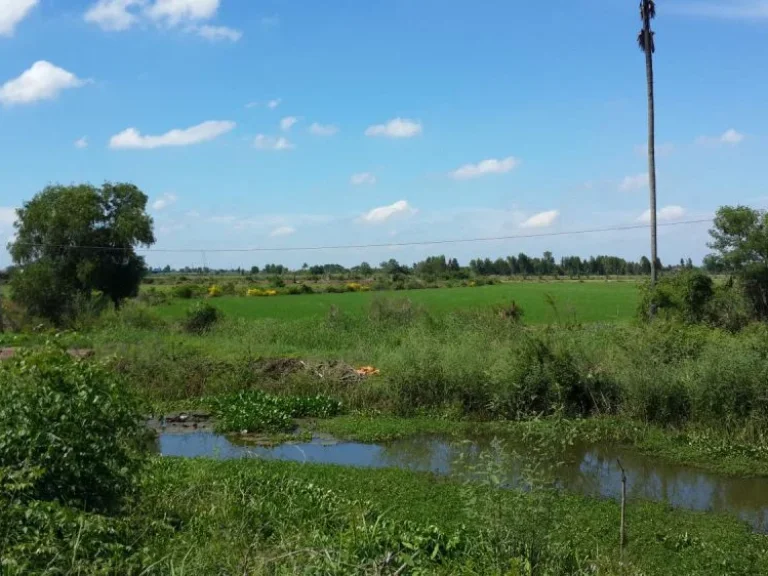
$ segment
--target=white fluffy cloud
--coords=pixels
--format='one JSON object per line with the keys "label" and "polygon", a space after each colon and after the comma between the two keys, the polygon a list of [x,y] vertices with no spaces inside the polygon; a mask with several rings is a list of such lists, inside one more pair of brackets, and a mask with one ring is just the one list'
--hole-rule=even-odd
{"label": "white fluffy cloud", "polygon": [[280,151],[293,149],[295,147],[287,138],[280,136],[281,137],[276,137],[263,134],[258,134],[254,139],[253,144],[255,148],[262,150],[269,150]]}
{"label": "white fluffy cloud", "polygon": [[0,36],[13,36],[16,27],[30,12],[39,2],[39,0],[0,0]]}
{"label": "white fluffy cloud", "polygon": [[210,19],[215,16],[220,4],[220,0],[156,0],[153,4],[147,7],[145,11],[147,16],[151,19],[162,22],[171,26],[176,25],[183,21],[197,21]]}
{"label": "white fluffy cloud", "polygon": [[165,193],[159,198],[153,202],[152,207],[154,210],[159,211],[164,209],[174,204],[177,200],[177,196],[171,193]]}
{"label": "white fluffy cloud", "polygon": [[337,133],[340,129],[335,125],[331,124],[325,125],[315,122],[310,125],[308,129],[311,134],[318,136],[331,136]]}
{"label": "white fluffy cloud", "polygon": [[296,229],[290,226],[281,226],[271,231],[269,235],[272,237],[278,237],[291,235],[295,233]]}
{"label": "white fluffy cloud", "polygon": [[528,218],[528,219],[521,223],[521,228],[542,228],[552,226],[558,218],[560,214],[558,210],[549,210],[551,211],[540,212]]}
{"label": "white fluffy cloud", "polygon": [[242,32],[238,30],[223,26],[201,25],[203,26],[193,26],[189,30],[204,38],[213,42],[227,40],[233,42],[237,42],[242,36]]}
{"label": "white fluffy cloud", "polygon": [[422,126],[420,122],[408,119],[398,118],[389,121],[385,124],[373,125],[366,129],[365,135],[374,137],[379,136],[394,138],[408,138],[416,136],[422,133]]}
{"label": "white fluffy cloud", "polygon": [[36,62],[28,69],[16,78],[8,81],[0,87],[0,103],[5,105],[28,104],[39,101],[55,99],[61,91],[82,86],[86,82],[78,78],[73,74],[46,61],[41,60]]}
{"label": "white fluffy cloud", "polygon": [[84,21],[95,24],[107,31],[118,31],[127,30],[139,20],[139,17],[132,9],[141,7],[145,4],[145,0],[100,0],[88,8],[84,15]]}
{"label": "white fluffy cloud", "polygon": [[459,180],[470,179],[489,174],[499,174],[506,173],[517,167],[520,163],[519,159],[511,156],[503,159],[487,159],[475,164],[467,164],[450,173],[453,178]]}
{"label": "white fluffy cloud", "polygon": [[723,144],[727,145],[736,146],[744,140],[745,135],[731,128],[727,130],[722,134],[718,136],[701,136],[696,140],[697,144],[710,146]]}
{"label": "white fluffy cloud", "polygon": [[350,183],[354,185],[372,185],[376,183],[377,179],[372,173],[368,172],[363,172],[361,173],[357,173],[352,175],[350,179]]}
{"label": "white fluffy cloud", "polygon": [[674,12],[697,16],[733,20],[746,20],[755,21],[768,19],[768,1],[764,0],[698,0],[673,3],[667,8]]}
{"label": "white fluffy cloud", "polygon": [[281,103],[282,100],[279,98],[274,98],[276,99],[269,100],[266,105],[270,109],[274,109],[278,107]]}
{"label": "white fluffy cloud", "polygon": [[410,206],[408,202],[404,200],[400,200],[390,205],[375,208],[366,213],[361,216],[361,221],[369,223],[379,223],[384,222],[394,217],[415,214],[417,210]]}
{"label": "white fluffy cloud", "polygon": [[214,139],[230,131],[235,127],[235,123],[230,121],[208,121],[185,129],[173,129],[159,136],[143,135],[135,128],[131,127],[111,137],[109,147],[115,149],[152,149],[161,147],[184,146],[196,144]]}
{"label": "white fluffy cloud", "polygon": [[297,117],[292,116],[288,116],[281,119],[280,124],[280,128],[284,131],[288,131],[299,121]]}
{"label": "white fluffy cloud", "polygon": [[638,190],[649,187],[649,177],[648,173],[642,173],[625,177],[620,184],[619,189],[626,192]]}
{"label": "white fluffy cloud", "polygon": [[99,0],[88,8],[83,17],[85,21],[97,25],[105,31],[124,31],[141,22],[148,22],[157,26],[173,28],[184,25],[187,32],[194,33],[210,41],[218,41],[227,40],[235,43],[241,38],[242,32],[233,28],[200,23],[208,21],[215,17],[221,0]]}
{"label": "white fluffy cloud", "polygon": [[[686,212],[683,207],[676,205],[669,205],[671,206],[666,206],[657,211],[657,221],[671,221],[678,220],[684,216]],[[650,223],[651,217],[651,211],[646,209],[637,219],[638,222],[646,223]]]}
{"label": "white fluffy cloud", "polygon": [[88,145],[88,141],[86,136],[84,136],[74,141],[74,146],[79,149],[83,149],[87,147]]}

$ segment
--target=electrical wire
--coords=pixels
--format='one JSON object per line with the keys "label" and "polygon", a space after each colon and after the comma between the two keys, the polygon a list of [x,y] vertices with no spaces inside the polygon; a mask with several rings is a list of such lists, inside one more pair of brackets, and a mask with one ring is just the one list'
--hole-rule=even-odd
{"label": "electrical wire", "polygon": [[[314,251],[405,247],[485,242],[579,235],[626,231],[651,228],[646,224],[629,225],[566,231],[523,234],[487,237],[433,240],[383,243],[336,245],[325,245],[294,247],[260,247],[215,249],[203,248],[158,249],[154,248],[135,248],[136,251],[152,253],[229,253]],[[130,248],[109,246],[56,244],[36,243],[18,243],[22,245],[38,248],[56,248],[68,250],[80,249],[85,250],[126,251]],[[660,223],[657,227],[672,227],[708,223],[712,224],[712,218]]]}

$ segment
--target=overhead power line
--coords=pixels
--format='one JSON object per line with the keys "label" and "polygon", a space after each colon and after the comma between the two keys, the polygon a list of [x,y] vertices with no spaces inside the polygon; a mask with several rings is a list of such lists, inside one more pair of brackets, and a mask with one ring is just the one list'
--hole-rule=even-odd
{"label": "overhead power line", "polygon": [[[362,244],[330,245],[324,245],[293,247],[261,247],[213,249],[209,248],[190,248],[172,249],[136,248],[136,251],[156,253],[231,253],[313,251],[378,248],[387,248],[487,242],[552,237],[582,235],[611,232],[618,232],[650,228],[647,224],[631,225],[553,232],[547,232],[487,237],[450,239],[418,241]],[[78,245],[33,243],[18,243],[22,245],[41,248],[45,247],[50,248],[116,251],[123,251],[127,248],[110,246]],[[706,223],[712,223],[712,218],[660,223],[657,227],[673,227]]]}

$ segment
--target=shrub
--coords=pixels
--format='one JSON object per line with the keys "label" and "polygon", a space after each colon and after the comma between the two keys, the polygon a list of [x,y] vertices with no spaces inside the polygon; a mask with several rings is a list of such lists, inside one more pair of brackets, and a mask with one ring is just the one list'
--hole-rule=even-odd
{"label": "shrub", "polygon": [[221,289],[221,293],[224,295],[231,296],[235,295],[236,291],[236,287],[234,283],[232,282],[227,282],[222,285]]}
{"label": "shrub", "polygon": [[217,285],[211,285],[208,289],[208,296],[211,297],[217,297],[221,296],[223,292],[221,288]]}
{"label": "shrub", "polygon": [[126,326],[139,329],[148,330],[161,328],[165,326],[165,321],[156,311],[144,304],[138,303],[126,303],[116,314],[120,323]]}
{"label": "shrub", "polygon": [[686,270],[679,273],[661,278],[653,290],[648,283],[644,287],[639,306],[638,313],[641,318],[649,318],[648,313],[652,306],[655,306],[657,314],[668,319],[675,319],[688,323],[697,323],[705,320],[711,305],[711,300],[714,294],[713,281],[708,274],[695,270]]}
{"label": "shrub", "polygon": [[171,290],[171,295],[176,298],[185,299],[192,299],[195,295],[195,285],[180,285],[178,286],[174,286]]}
{"label": "shrub", "polygon": [[274,288],[281,288],[285,287],[285,283],[284,279],[280,276],[273,276],[269,278],[270,285]]}
{"label": "shrub", "polygon": [[141,415],[138,402],[125,384],[114,373],[97,363],[74,359],[64,351],[52,348],[40,352],[20,354],[0,366],[0,467],[25,468],[37,471],[30,487],[30,497],[55,501],[89,510],[106,510],[114,508],[133,488],[142,463],[141,449],[144,436],[140,423]]}
{"label": "shrub", "polygon": [[146,290],[142,290],[139,294],[136,300],[149,306],[159,306],[168,303],[169,297],[167,293],[153,287]]}
{"label": "shrub", "polygon": [[285,293],[291,295],[311,294],[315,292],[311,287],[305,284],[300,284],[298,285],[294,284],[287,288]]}
{"label": "shrub", "polygon": [[406,325],[412,323],[418,318],[426,316],[424,309],[416,305],[410,300],[406,298],[388,298],[375,296],[371,301],[368,316],[371,321],[379,323],[386,323],[400,325]]}
{"label": "shrub", "polygon": [[203,334],[209,331],[220,319],[222,315],[219,309],[206,302],[198,302],[196,305],[188,310],[183,326],[187,332],[198,334]]}

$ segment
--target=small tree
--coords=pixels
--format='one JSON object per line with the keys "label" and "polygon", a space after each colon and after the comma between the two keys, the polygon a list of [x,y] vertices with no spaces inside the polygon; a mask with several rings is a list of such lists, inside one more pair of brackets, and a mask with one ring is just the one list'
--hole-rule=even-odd
{"label": "small tree", "polygon": [[132,184],[106,183],[101,188],[86,184],[68,186],[49,186],[17,210],[16,239],[8,246],[13,260],[19,267],[14,273],[11,281],[12,297],[27,307],[31,313],[58,323],[74,311],[74,303],[90,300],[94,291],[100,291],[117,306],[126,298],[137,295],[140,282],[147,269],[143,258],[135,254],[135,246],[149,246],[155,242],[151,218],[146,212],[147,196]]}
{"label": "small tree", "polygon": [[740,280],[746,295],[750,301],[757,316],[763,319],[768,318],[768,212],[743,206],[725,206],[718,209],[714,222],[714,228],[709,231],[713,241],[708,245],[717,253],[706,258],[707,268],[718,269],[729,272]]}

